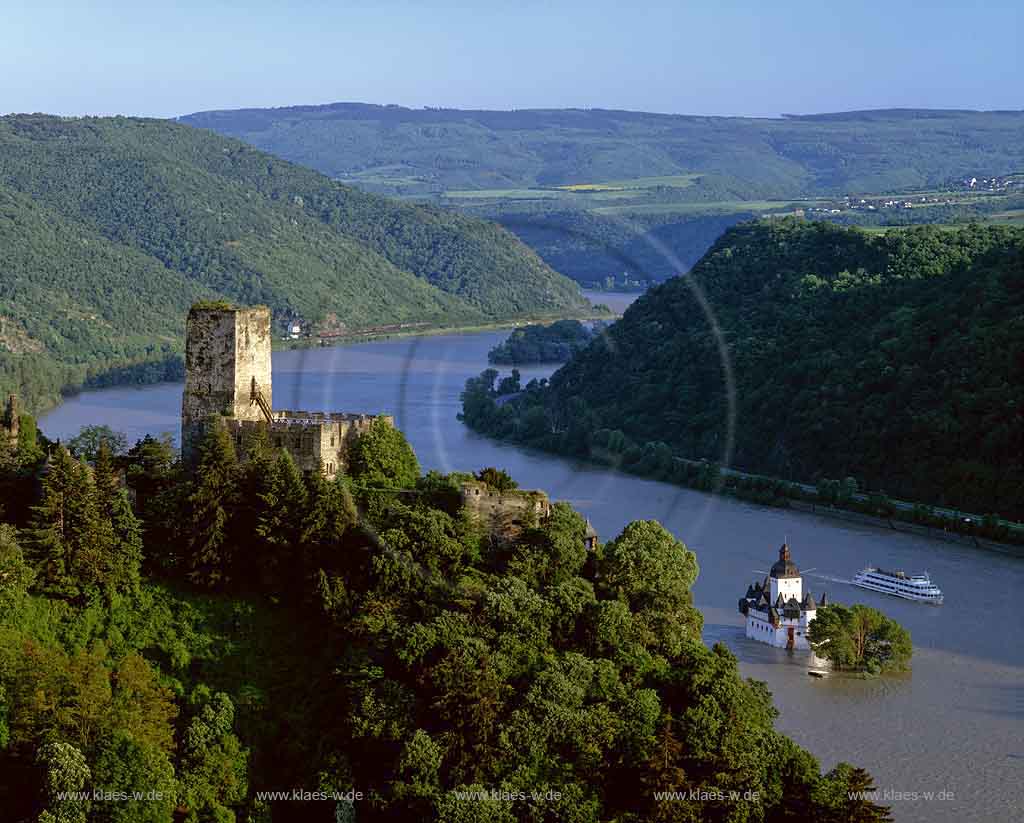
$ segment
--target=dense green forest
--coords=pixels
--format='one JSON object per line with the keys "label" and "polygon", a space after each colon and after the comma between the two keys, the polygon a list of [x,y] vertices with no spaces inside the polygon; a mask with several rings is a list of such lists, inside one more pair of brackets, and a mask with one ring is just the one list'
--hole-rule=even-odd
{"label": "dense green forest", "polygon": [[811,482],[851,478],[852,488],[940,506],[1023,519],[1024,511],[1024,230],[998,226],[924,227],[881,234],[794,219],[757,221],[731,228],[691,272],[654,288],[631,305],[622,318],[545,382],[532,381],[509,403],[495,404],[494,370],[467,384],[462,417],[475,429],[540,447],[606,459],[653,474],[671,474],[682,466],[674,457],[698,459],[794,481]]}
{"label": "dense green forest", "polygon": [[538,324],[530,325],[514,330],[507,339],[490,350],[488,354],[489,362],[497,364],[515,364],[565,362],[574,353],[584,348],[599,331],[604,329],[603,323],[593,329],[576,320],[562,320],[548,325]]}
{"label": "dense green forest", "polygon": [[[660,281],[689,269],[727,227],[759,213],[815,208],[815,217],[856,225],[893,225],[960,222],[983,218],[1023,220],[1024,112],[889,110],[775,118],[698,117],[600,110],[459,111],[341,103],[276,109],[202,112],[181,120],[231,136],[369,191],[433,202],[459,212],[495,220],[519,236],[555,269],[587,285],[627,272],[632,279]],[[879,194],[908,198],[913,193],[929,195],[924,205],[858,208],[858,198]],[[1000,177],[1000,183],[965,190],[964,179]]]}
{"label": "dense green forest", "polygon": [[[707,649],[690,591],[699,570],[694,554],[655,521],[636,521],[604,545],[585,547],[586,521],[565,503],[506,538],[492,539],[460,503],[460,475],[423,474],[402,433],[381,420],[354,444],[349,473],[329,483],[319,472],[303,478],[289,455],[257,441],[240,465],[226,430],[211,426],[194,475],[183,470],[168,443],[147,438],[128,450],[109,432],[87,432],[73,442],[81,460],[41,438],[27,420],[15,449],[3,443],[0,465],[0,805],[11,822],[119,823],[432,820],[469,823],[723,821],[811,821],[888,820],[887,810],[849,795],[872,786],[868,774],[843,763],[824,775],[813,757],[773,729],[774,709],[765,684],[741,678],[735,658],[721,643]],[[476,475],[511,489],[513,481],[492,467]],[[668,799],[654,792],[691,792],[704,799]],[[294,799],[295,788],[327,798]]]}
{"label": "dense green forest", "polygon": [[54,402],[63,388],[116,378],[145,377],[172,368],[188,306],[196,297],[215,296],[270,305],[279,324],[300,317],[308,328],[343,331],[405,321],[445,325],[517,317],[572,315],[588,307],[573,282],[555,273],[510,233],[490,223],[428,207],[400,203],[360,192],[231,140],[171,122],[122,118],[63,118],[21,115],[0,118],[0,391],[17,390],[33,408]]}

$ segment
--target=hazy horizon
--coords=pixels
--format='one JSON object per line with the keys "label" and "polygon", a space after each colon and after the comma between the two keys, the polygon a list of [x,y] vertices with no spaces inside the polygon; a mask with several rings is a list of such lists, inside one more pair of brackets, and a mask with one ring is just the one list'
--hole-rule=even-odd
{"label": "hazy horizon", "polygon": [[0,111],[84,115],[122,115],[170,118],[207,110],[323,105],[344,100],[422,108],[493,110],[595,108],[682,115],[762,117],[900,108],[1018,111],[1024,106],[1019,89],[1023,65],[1015,40],[1023,21],[1019,5],[1001,1],[978,9],[942,1],[923,11],[873,1],[841,10],[793,0],[766,8],[749,0],[708,5],[655,2],[633,10],[611,2],[570,0],[556,9],[528,0],[517,8],[473,6],[452,2],[421,4],[390,0],[374,5],[302,2],[285,7],[260,0],[247,4],[185,0],[172,7],[146,8],[120,0],[100,0],[82,9],[42,0],[35,3],[15,2],[0,34]]}

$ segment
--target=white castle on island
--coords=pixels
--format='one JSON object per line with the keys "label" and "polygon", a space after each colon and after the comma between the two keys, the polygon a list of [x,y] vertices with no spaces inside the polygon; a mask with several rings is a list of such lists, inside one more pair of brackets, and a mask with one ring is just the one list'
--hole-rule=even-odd
{"label": "white castle on island", "polygon": [[[783,544],[779,551],[779,559],[771,568],[763,583],[755,582],[739,602],[739,612],[746,616],[746,636],[779,648],[810,650],[807,633],[810,624],[815,618],[818,605],[810,593],[804,595],[802,591],[802,578],[798,568],[791,558],[788,544]],[[823,592],[820,605],[827,606],[827,597]]]}

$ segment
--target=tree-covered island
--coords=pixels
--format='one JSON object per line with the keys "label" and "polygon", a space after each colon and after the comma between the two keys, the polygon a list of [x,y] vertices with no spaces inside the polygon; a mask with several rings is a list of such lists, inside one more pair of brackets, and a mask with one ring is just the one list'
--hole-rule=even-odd
{"label": "tree-covered island", "polygon": [[489,362],[499,365],[519,365],[533,363],[555,363],[564,362],[587,345],[606,326],[599,322],[592,328],[577,320],[567,319],[547,325],[541,324],[530,325],[514,330],[507,339],[490,350],[488,357]]}
{"label": "tree-covered island", "polygon": [[827,659],[835,670],[875,674],[906,670],[912,654],[912,644],[909,632],[895,621],[873,608],[860,604],[848,607],[840,604],[830,604],[819,609],[808,630],[808,640],[816,654]]}

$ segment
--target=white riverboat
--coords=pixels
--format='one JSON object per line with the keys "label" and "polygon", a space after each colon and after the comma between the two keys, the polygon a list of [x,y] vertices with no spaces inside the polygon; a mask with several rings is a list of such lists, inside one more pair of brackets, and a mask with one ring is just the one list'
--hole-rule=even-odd
{"label": "white riverboat", "polygon": [[869,566],[855,576],[852,581],[853,585],[907,599],[941,605],[943,598],[942,592],[931,580],[927,573],[912,575],[908,575],[902,571],[891,571]]}

